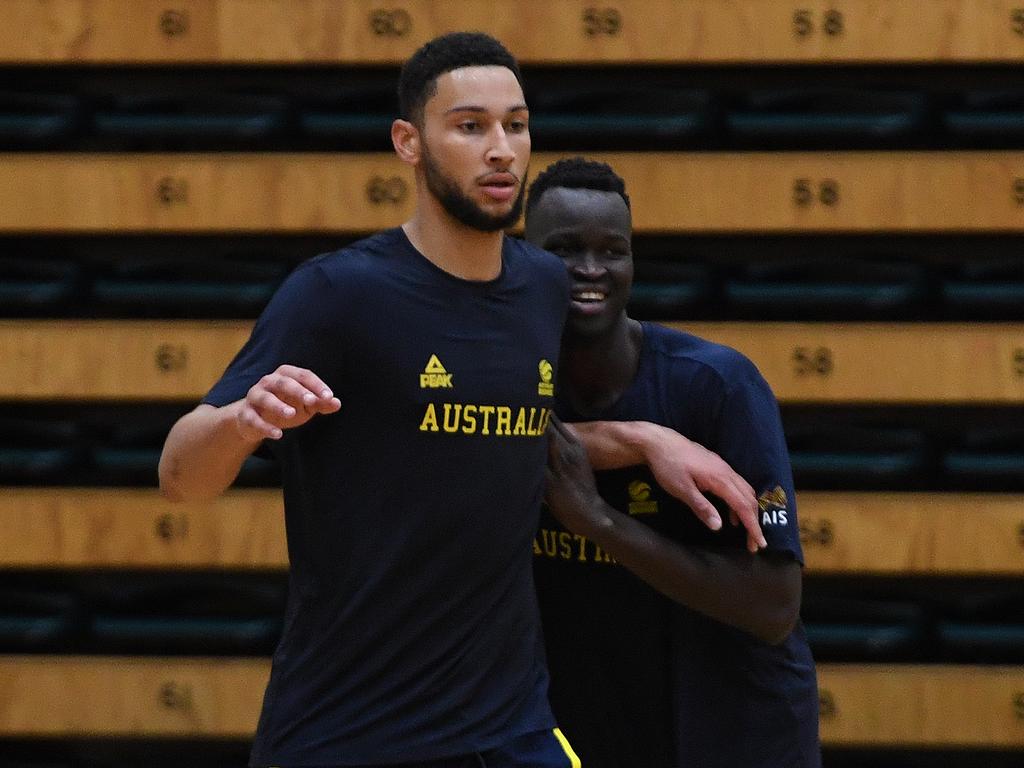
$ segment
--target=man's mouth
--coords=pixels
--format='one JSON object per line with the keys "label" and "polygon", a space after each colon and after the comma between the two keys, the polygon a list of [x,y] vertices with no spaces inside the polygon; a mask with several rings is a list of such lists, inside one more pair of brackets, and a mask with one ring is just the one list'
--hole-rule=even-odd
{"label": "man's mouth", "polygon": [[585,303],[592,303],[604,301],[607,297],[607,294],[601,291],[593,290],[586,290],[582,291],[574,291],[572,294],[572,300],[576,302]]}
{"label": "man's mouth", "polygon": [[490,175],[481,179],[480,184],[485,194],[497,201],[505,201],[511,199],[515,194],[517,183],[517,178],[512,174],[504,173]]}

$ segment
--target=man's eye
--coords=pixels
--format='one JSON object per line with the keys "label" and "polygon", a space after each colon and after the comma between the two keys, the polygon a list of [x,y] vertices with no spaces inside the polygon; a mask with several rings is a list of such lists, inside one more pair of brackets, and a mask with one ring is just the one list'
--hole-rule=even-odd
{"label": "man's eye", "polygon": [[479,123],[475,121],[465,121],[459,124],[459,128],[464,132],[468,133],[475,132],[479,127]]}

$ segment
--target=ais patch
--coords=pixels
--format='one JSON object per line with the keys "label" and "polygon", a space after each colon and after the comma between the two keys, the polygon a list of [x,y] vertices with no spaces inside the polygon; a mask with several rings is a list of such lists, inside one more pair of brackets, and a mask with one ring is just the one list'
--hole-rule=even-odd
{"label": "ais patch", "polygon": [[762,526],[775,525],[783,526],[788,525],[787,495],[781,486],[777,486],[773,489],[762,493],[758,500],[758,504]]}

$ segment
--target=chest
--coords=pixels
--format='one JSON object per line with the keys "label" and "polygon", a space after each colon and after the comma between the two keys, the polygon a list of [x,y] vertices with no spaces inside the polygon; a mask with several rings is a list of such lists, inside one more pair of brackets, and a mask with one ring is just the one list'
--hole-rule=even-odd
{"label": "chest", "polygon": [[353,396],[372,398],[386,397],[397,403],[453,402],[486,404],[549,405],[553,399],[560,330],[558,318],[530,306],[525,295],[520,301],[496,299],[485,295],[448,294],[440,296],[407,296],[386,306],[362,308],[352,325],[349,337],[344,340],[346,381],[353,386]]}

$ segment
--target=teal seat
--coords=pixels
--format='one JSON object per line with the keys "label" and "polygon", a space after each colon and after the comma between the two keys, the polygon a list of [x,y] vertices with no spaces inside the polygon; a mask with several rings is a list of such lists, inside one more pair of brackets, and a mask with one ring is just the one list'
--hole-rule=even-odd
{"label": "teal seat", "polygon": [[[176,412],[161,412],[148,416],[125,413],[122,418],[115,410],[96,418],[90,430],[90,461],[89,484],[113,486],[152,487],[158,484],[158,466],[164,442],[173,424],[181,414]],[[278,487],[281,481],[279,466],[269,453],[262,450],[245,460],[234,484],[244,487]]]}
{"label": "teal seat", "polygon": [[900,596],[889,596],[865,586],[857,586],[844,589],[816,584],[810,584],[802,600],[801,618],[816,661],[910,661],[922,658],[928,639],[927,613],[923,605]]}
{"label": "teal seat", "polygon": [[961,661],[998,663],[1019,663],[1024,661],[1024,623],[995,622],[979,623],[943,622],[939,627],[939,638],[954,658]]}
{"label": "teal seat", "polygon": [[84,629],[84,615],[80,601],[72,590],[55,588],[42,579],[36,584],[30,579],[7,576],[5,585],[0,588],[0,653],[30,653],[66,651],[74,647]]}
{"label": "teal seat", "polygon": [[0,257],[0,316],[8,317],[31,316],[60,316],[73,311],[77,302],[81,300],[82,270],[76,263],[66,260],[26,255],[22,257],[12,256]]}
{"label": "teal seat", "polygon": [[795,89],[755,90],[741,95],[727,107],[725,122],[729,133],[739,144],[761,147],[819,148],[826,146],[837,148],[883,147],[904,145],[918,138],[929,130],[927,97],[924,93],[850,88],[809,88]]}
{"label": "teal seat", "polygon": [[613,83],[595,87],[592,82],[577,88],[556,87],[536,91],[531,104],[531,134],[536,150],[560,150],[633,149],[649,151],[679,149],[696,146],[707,140],[715,125],[715,110],[712,98],[708,91],[644,84],[635,80],[629,84]]}
{"label": "teal seat", "polygon": [[955,661],[965,663],[993,663],[1016,664],[1024,662],[1024,593],[1015,582],[988,586],[980,585],[955,601],[947,619],[939,624],[939,637],[948,656]]}
{"label": "teal seat", "polygon": [[851,319],[870,320],[893,319],[917,316],[926,306],[930,295],[924,265],[903,258],[891,256],[835,257],[821,255],[781,258],[749,262],[738,267],[726,281],[723,290],[731,315],[741,318],[752,317],[760,319]]}
{"label": "teal seat", "polygon": [[957,143],[965,143],[976,148],[1017,148],[1024,139],[1024,88],[994,90],[972,90],[960,95],[943,110],[942,121],[946,131]]}
{"label": "teal seat", "polygon": [[96,653],[266,655],[272,651],[281,633],[286,593],[286,579],[280,576],[240,576],[213,574],[142,574],[128,582],[115,578],[94,580],[87,590],[93,606],[89,630],[89,648]]}
{"label": "teal seat", "polygon": [[945,276],[940,287],[940,292],[943,309],[948,316],[956,318],[987,320],[1024,320],[1024,259],[1019,254],[1006,256],[972,259],[958,265]]}
{"label": "teal seat", "polygon": [[824,413],[806,416],[801,420],[786,418],[785,429],[796,486],[801,489],[850,490],[908,490],[925,488],[934,482],[934,460],[927,436],[919,429],[887,423],[882,419],[835,416]]}
{"label": "teal seat", "polygon": [[247,739],[156,738],[97,737],[83,738],[66,735],[53,738],[12,739],[6,737],[0,746],[0,768],[184,768],[247,768],[251,745]]}
{"label": "teal seat", "polygon": [[0,415],[0,484],[23,485],[61,485],[72,484],[81,479],[86,463],[86,449],[82,434],[77,424],[73,420],[45,417],[21,417]]}
{"label": "teal seat", "polygon": [[93,131],[99,141],[125,148],[159,150],[224,148],[233,146],[258,147],[270,144],[288,128],[289,104],[286,97],[271,94],[230,91],[169,91],[163,92],[126,94],[110,97],[96,109],[93,118]]}
{"label": "teal seat", "polygon": [[654,262],[636,258],[634,270],[634,280],[629,302],[629,312],[634,318],[654,320],[678,320],[699,316],[714,300],[714,282],[710,270],[701,264],[678,263],[667,261]]}
{"label": "teal seat", "polygon": [[290,264],[264,259],[230,258],[210,259],[160,257],[142,257],[135,259],[112,263],[93,280],[90,293],[91,302],[97,314],[107,316],[182,318],[203,318],[216,317],[249,318],[257,316],[290,270]]}
{"label": "teal seat", "polygon": [[942,470],[954,487],[981,490],[1024,490],[1024,424],[1016,424],[1012,422],[970,428],[961,434],[957,440],[942,456]]}
{"label": "teal seat", "polygon": [[72,139],[79,129],[81,105],[76,97],[65,94],[52,94],[32,92],[0,91],[0,149],[53,149]]}
{"label": "teal seat", "polygon": [[312,143],[313,147],[336,151],[392,151],[390,136],[391,125],[398,112],[397,98],[393,88],[380,84],[361,83],[350,85],[333,85],[301,100],[298,106],[298,128],[304,139]]}

